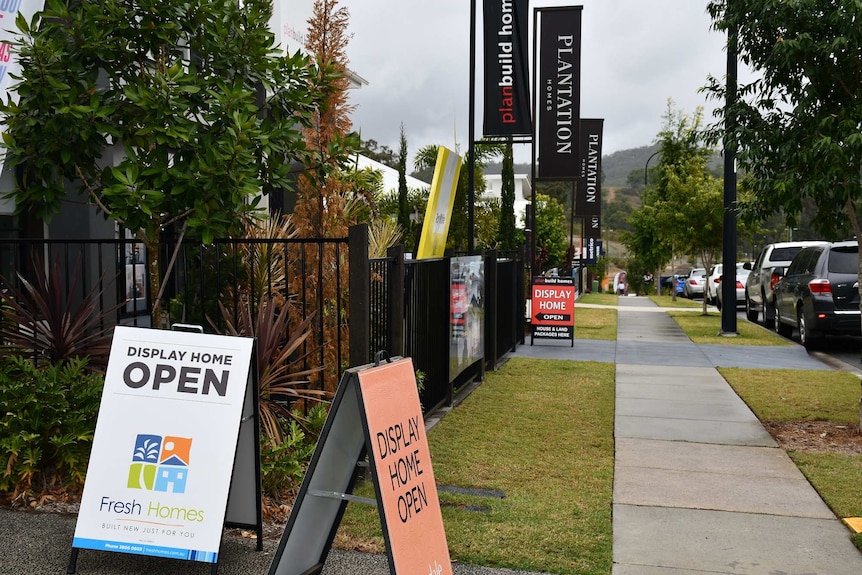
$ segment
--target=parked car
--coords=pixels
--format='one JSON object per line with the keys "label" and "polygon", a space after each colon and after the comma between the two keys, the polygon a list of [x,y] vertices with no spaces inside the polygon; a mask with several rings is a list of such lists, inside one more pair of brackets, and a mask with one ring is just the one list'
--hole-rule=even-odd
{"label": "parked car", "polygon": [[[704,296],[709,304],[716,305],[723,274],[723,264],[719,263],[714,265],[711,269],[706,281]],[[746,269],[747,264],[742,262],[736,263],[737,276],[739,276],[741,270]],[[747,269],[751,269],[749,265]]]}
{"label": "parked car", "polygon": [[781,242],[766,245],[761,251],[753,266],[746,282],[745,304],[746,316],[749,321],[756,322],[760,318],[767,327],[773,326],[774,314],[773,289],[784,271],[798,253],[804,248],[810,246],[823,245],[827,242],[809,241],[800,242]]}
{"label": "parked car", "polygon": [[809,349],[818,347],[826,335],[860,335],[860,302],[858,286],[858,243],[854,240],[806,247],[798,252],[774,288],[774,328],[779,334],[789,337],[795,328],[799,333],[800,342]]}
{"label": "parked car", "polygon": [[[736,271],[736,280],[735,297],[736,307],[744,307],[745,303],[745,282],[750,274],[750,270],[744,267],[739,267]],[[723,291],[721,288],[721,283],[719,282],[715,301],[716,307],[720,310],[722,309],[723,301]]]}
{"label": "parked car", "polygon": [[693,268],[689,276],[685,281],[683,289],[683,295],[688,298],[701,297],[704,295],[704,287],[706,284],[707,276],[705,268]]}

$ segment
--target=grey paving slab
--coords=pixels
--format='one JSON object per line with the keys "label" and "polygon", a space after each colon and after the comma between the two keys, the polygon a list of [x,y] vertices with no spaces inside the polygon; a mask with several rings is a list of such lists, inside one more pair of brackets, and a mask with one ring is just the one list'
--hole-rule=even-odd
{"label": "grey paving slab", "polygon": [[632,438],[617,438],[615,444],[615,455],[617,463],[625,468],[620,471],[625,474],[632,468],[652,468],[670,470],[733,474],[747,477],[786,478],[801,478],[801,473],[784,450],[774,447],[740,446],[698,443],[662,441]]}
{"label": "grey paving slab", "polygon": [[849,540],[847,531],[837,519],[817,519],[733,512],[625,505],[614,504],[613,509],[614,552],[614,574],[641,575],[651,573],[638,567],[665,568],[710,573],[756,575],[836,575],[862,573],[862,557]]}
{"label": "grey paving slab", "polygon": [[690,342],[678,345],[666,342],[645,341],[639,342],[618,340],[616,348],[616,362],[620,364],[641,365],[676,366],[703,367],[715,367],[699,349],[698,346]]}
{"label": "grey paving slab", "polygon": [[642,398],[616,398],[616,416],[628,416],[703,420],[729,422],[750,422],[754,417],[749,408],[740,399],[729,397],[723,401],[684,400],[648,399]]}
{"label": "grey paving slab", "polygon": [[827,519],[834,519],[832,512],[801,475],[795,478],[777,477],[761,477],[730,473],[711,473],[650,468],[625,468],[619,465],[620,474],[614,480],[613,498],[614,504],[623,504],[726,511]]}
{"label": "grey paving slab", "polygon": [[709,575],[717,572],[708,572],[701,570],[677,569],[673,568],[637,565],[613,565],[612,571],[612,575]]}
{"label": "grey paving slab", "polygon": [[[618,361],[616,367],[616,374],[617,380],[625,383],[631,381],[660,383],[675,383],[689,385],[704,382],[710,382],[726,386],[726,380],[711,366],[697,366],[669,365],[660,363],[652,364],[633,364],[623,361]],[[625,356],[618,359],[624,360]]]}
{"label": "grey paving slab", "polygon": [[616,398],[619,400],[624,398],[635,399],[688,400],[713,401],[730,401],[739,399],[736,394],[723,380],[719,383],[712,382],[692,384],[686,383],[654,383],[650,384],[638,383],[621,383],[617,381],[616,388]]}
{"label": "grey paving slab", "polygon": [[747,422],[703,421],[692,419],[644,417],[617,415],[615,419],[615,437],[697,442],[703,443],[733,445],[773,447],[776,443],[757,420]]}
{"label": "grey paving slab", "polygon": [[525,341],[525,345],[517,347],[508,357],[524,357],[544,359],[558,359],[580,361],[596,361],[606,363],[614,363],[616,354],[616,341],[575,339],[573,347],[570,341],[565,342],[539,339],[531,346],[529,335]]}

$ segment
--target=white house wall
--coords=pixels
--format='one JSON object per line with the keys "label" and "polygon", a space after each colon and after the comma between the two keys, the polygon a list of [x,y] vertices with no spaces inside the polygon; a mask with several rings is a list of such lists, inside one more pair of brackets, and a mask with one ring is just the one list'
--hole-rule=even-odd
{"label": "white house wall", "polygon": [[[515,186],[515,192],[514,211],[517,224],[522,226],[527,206],[532,198],[532,188],[527,174],[514,174]],[[502,187],[502,176],[499,174],[485,174],[486,190],[480,198],[492,198],[501,199]]]}

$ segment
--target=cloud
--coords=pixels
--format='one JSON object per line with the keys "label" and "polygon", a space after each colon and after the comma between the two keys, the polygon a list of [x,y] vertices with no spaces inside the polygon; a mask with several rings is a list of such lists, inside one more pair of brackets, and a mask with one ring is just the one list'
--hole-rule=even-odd
{"label": "cloud", "polygon": [[[675,0],[583,0],[581,116],[605,119],[604,153],[651,144],[660,130],[668,98],[673,99],[677,109],[691,115],[699,105],[706,106],[705,119],[711,122],[711,110],[721,102],[709,102],[698,90],[706,84],[708,74],[723,77],[726,64],[723,35],[710,30],[711,23],[704,4]],[[356,105],[354,124],[364,137],[397,150],[402,121],[411,154],[424,145],[459,146],[462,152],[467,150],[468,135],[470,3],[463,0],[439,0],[431,3],[414,0],[365,0],[349,5],[352,38],[348,48],[351,68],[370,83],[351,94],[351,102]],[[482,105],[481,1],[479,6],[477,39],[476,138],[481,137]],[[530,161],[529,146],[516,147],[516,161]],[[570,3],[533,0],[530,8],[566,5]]]}

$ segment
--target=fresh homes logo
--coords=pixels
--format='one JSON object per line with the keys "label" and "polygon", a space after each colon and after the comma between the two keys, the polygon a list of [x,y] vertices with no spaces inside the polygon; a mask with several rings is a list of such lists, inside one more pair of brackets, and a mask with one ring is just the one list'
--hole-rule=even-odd
{"label": "fresh homes logo", "polygon": [[144,489],[152,491],[175,493],[184,493],[186,488],[189,470],[192,439],[172,436],[163,437],[158,435],[138,434],[135,444],[128,477],[127,487],[133,489]]}
{"label": "fresh homes logo", "polygon": [[[192,438],[146,434],[137,434],[132,453],[126,487],[156,493],[185,494],[189,475]],[[204,510],[167,505],[157,501],[142,503],[133,498],[131,501],[114,499],[104,495],[100,500],[99,511],[116,515],[145,516],[152,519],[173,520],[200,522],[204,521]]]}

